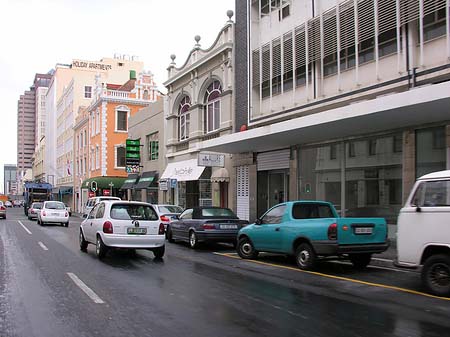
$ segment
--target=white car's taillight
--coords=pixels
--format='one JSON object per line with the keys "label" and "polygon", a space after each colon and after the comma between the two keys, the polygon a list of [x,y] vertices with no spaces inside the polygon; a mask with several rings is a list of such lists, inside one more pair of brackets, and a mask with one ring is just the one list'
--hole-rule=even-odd
{"label": "white car's taillight", "polygon": [[103,225],[103,232],[109,234],[113,234],[113,226],[111,222],[109,221],[105,221]]}

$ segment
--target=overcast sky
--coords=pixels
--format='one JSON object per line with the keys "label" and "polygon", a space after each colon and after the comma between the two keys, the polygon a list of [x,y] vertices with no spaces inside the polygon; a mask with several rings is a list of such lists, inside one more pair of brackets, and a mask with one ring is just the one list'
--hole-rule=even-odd
{"label": "overcast sky", "polygon": [[177,66],[181,66],[195,43],[194,36],[201,35],[201,48],[207,48],[213,43],[219,31],[227,22],[226,12],[230,9],[234,10],[234,0],[168,0],[162,1],[148,0],[0,0],[0,39],[1,43],[0,62],[0,100],[2,107],[2,113],[0,121],[0,191],[3,191],[3,164],[17,164],[17,102],[20,95],[32,85],[35,73],[45,73],[54,67],[56,63],[71,63],[72,59],[99,60],[104,57],[113,57],[115,53],[120,54],[137,55],[144,63],[146,70],[152,71],[160,88],[167,77],[166,69],[170,62],[170,55],[175,53]]}

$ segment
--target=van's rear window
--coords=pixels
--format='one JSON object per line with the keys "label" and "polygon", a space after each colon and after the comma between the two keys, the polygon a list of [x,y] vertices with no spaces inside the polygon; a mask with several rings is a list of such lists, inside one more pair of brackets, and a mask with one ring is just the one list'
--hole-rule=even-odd
{"label": "van's rear window", "polygon": [[158,216],[152,207],[147,205],[133,204],[115,204],[111,207],[110,216],[112,219],[123,220],[158,220]]}

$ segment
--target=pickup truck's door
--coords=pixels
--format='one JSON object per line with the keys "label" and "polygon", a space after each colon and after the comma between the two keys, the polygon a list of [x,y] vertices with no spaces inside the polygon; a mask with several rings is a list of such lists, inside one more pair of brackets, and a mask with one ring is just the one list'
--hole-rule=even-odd
{"label": "pickup truck's door", "polygon": [[252,240],[256,250],[267,251],[280,251],[281,241],[282,239],[281,228],[284,214],[285,216],[286,207],[285,203],[274,207],[262,216],[260,220],[261,224],[256,226],[255,225],[255,230],[252,234]]}

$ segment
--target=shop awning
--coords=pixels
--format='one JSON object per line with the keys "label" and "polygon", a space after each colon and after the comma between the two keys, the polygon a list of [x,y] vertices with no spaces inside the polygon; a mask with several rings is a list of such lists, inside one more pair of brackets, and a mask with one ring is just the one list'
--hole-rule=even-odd
{"label": "shop awning", "polygon": [[229,182],[230,180],[230,178],[228,170],[225,168],[219,168],[213,171],[210,178],[211,182]]}
{"label": "shop awning", "polygon": [[57,186],[52,189],[52,193],[55,194],[73,194],[73,187],[71,186]]}
{"label": "shop awning", "polygon": [[149,187],[156,178],[157,174],[157,172],[155,171],[146,171],[148,172],[143,172],[140,178],[138,183],[135,187],[135,189],[145,189]]}
{"label": "shop awning", "polygon": [[132,189],[135,185],[137,179],[139,175],[136,173],[131,173],[133,174],[129,174],[128,176],[121,187],[121,189]]}
{"label": "shop awning", "polygon": [[192,160],[181,161],[179,162],[169,163],[160,179],[177,179],[177,181],[187,181],[198,180],[205,168],[197,165],[197,159],[190,159]]}
{"label": "shop awning", "polygon": [[[127,177],[115,177],[101,176],[99,177],[94,177],[84,180],[82,185],[82,189],[90,189],[91,184],[94,180],[97,184],[97,188],[100,189],[110,189],[111,187],[116,189],[122,187]],[[109,185],[112,184],[112,186]]]}

